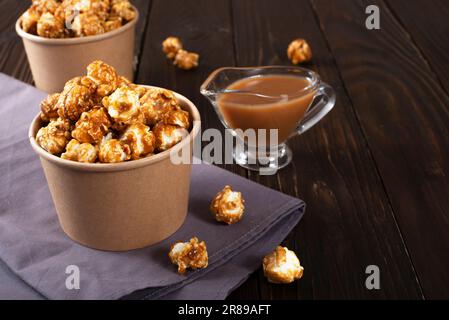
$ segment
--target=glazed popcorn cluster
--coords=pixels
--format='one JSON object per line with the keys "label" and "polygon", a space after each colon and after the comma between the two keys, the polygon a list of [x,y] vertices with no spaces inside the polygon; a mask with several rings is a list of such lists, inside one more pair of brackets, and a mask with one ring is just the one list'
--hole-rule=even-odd
{"label": "glazed popcorn cluster", "polygon": [[162,45],[162,49],[165,54],[167,58],[172,60],[174,65],[181,69],[188,70],[195,68],[198,66],[199,55],[196,53],[190,52],[183,49],[183,45],[180,39],[176,37],[170,36],[163,41]]}
{"label": "glazed popcorn cluster", "polygon": [[309,45],[305,39],[298,38],[298,39],[293,40],[289,45],[287,49],[287,55],[293,64],[297,65],[297,64],[309,62],[312,58],[312,53],[311,49]]}
{"label": "glazed popcorn cluster", "polygon": [[87,75],[71,79],[66,83],[62,92],[49,95],[40,105],[41,109],[40,117],[45,124],[36,134],[36,141],[45,150],[64,159],[88,163],[100,162],[105,163],[114,163],[144,158],[169,149],[180,141],[187,135],[190,124],[189,112],[182,110],[176,98],[172,92],[164,89],[151,89],[133,84],[127,79],[118,75],[114,68],[101,61],[94,61],[87,68]]}
{"label": "glazed popcorn cluster", "polygon": [[265,256],[263,260],[263,270],[265,275],[270,282],[275,283],[290,283],[301,278],[303,274],[304,268],[300,264],[299,260],[294,252],[285,247],[277,246],[277,248],[271,253]]}
{"label": "glazed popcorn cluster", "polygon": [[135,18],[136,14],[129,0],[33,0],[31,6],[21,17],[21,27],[26,32],[48,38],[62,38],[81,37],[101,34],[118,28]]}
{"label": "glazed popcorn cluster", "polygon": [[229,224],[233,224],[241,220],[245,209],[244,204],[244,200],[240,192],[233,191],[229,185],[226,185],[223,190],[218,193],[212,201],[210,206],[210,210],[218,222],[223,222]]}
{"label": "glazed popcorn cluster", "polygon": [[172,245],[169,254],[169,258],[171,259],[172,263],[178,265],[178,273],[185,273],[187,268],[195,269],[202,268],[206,268],[208,265],[208,255],[206,245],[204,241],[199,242],[198,237],[192,237],[189,242],[177,242]]}

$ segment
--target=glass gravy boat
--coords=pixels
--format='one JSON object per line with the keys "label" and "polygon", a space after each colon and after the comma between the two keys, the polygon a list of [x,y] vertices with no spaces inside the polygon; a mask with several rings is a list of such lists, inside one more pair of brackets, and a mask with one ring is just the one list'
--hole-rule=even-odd
{"label": "glass gravy boat", "polygon": [[[265,67],[220,68],[212,72],[202,85],[200,91],[212,104],[219,118],[223,124],[241,143],[234,147],[233,156],[238,164],[247,169],[261,172],[275,172],[279,169],[284,167],[292,160],[292,152],[285,143],[288,138],[295,135],[304,133],[323,118],[334,106],[336,97],[332,88],[321,81],[319,76],[313,71],[298,67],[280,66],[269,66]],[[298,77],[304,80],[305,85],[286,94],[266,94],[246,89],[234,88],[233,84],[238,84],[241,79],[260,79],[265,76],[281,76]],[[255,131],[256,139],[248,139],[248,129]],[[262,139],[259,135],[262,132],[266,132]]]}

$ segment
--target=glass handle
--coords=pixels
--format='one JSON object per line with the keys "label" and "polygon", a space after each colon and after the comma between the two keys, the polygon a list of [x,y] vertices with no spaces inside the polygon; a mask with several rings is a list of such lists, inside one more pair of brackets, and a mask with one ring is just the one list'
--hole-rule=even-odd
{"label": "glass handle", "polygon": [[336,99],[335,93],[331,86],[327,85],[326,83],[322,83],[319,88],[317,93],[314,98],[309,108],[306,112],[304,118],[300,122],[297,128],[298,133],[301,134],[308,130],[318,122],[334,107]]}

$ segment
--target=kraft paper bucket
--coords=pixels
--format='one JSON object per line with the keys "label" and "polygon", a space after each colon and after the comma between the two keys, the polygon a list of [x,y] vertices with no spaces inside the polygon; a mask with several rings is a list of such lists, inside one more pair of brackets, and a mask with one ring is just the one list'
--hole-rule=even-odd
{"label": "kraft paper bucket", "polygon": [[136,13],[136,17],[123,26],[115,30],[103,34],[78,38],[56,39],[46,38],[30,34],[22,30],[20,21],[20,17],[16,22],[16,32],[22,38],[36,87],[48,93],[53,93],[62,91],[64,84],[72,78],[85,73],[85,67],[95,60],[101,60],[114,67],[119,74],[133,80],[134,47],[135,41],[135,27],[139,17],[138,10],[134,7]]}
{"label": "kraft paper bucket", "polygon": [[183,109],[189,112],[193,124],[189,135],[176,145],[170,149],[150,157],[127,162],[106,164],[102,163],[88,164],[62,159],[47,152],[36,143],[35,136],[41,125],[39,115],[34,119],[29,129],[29,137],[32,148],[39,155],[62,229],[70,238],[83,245],[100,250],[121,251],[141,248],[158,242],[168,237],[178,230],[185,220],[188,209],[191,163],[173,164],[170,158],[170,152],[179,151],[189,146],[188,157],[192,158],[193,142],[200,130],[200,115],[193,103],[181,95],[175,94]]}

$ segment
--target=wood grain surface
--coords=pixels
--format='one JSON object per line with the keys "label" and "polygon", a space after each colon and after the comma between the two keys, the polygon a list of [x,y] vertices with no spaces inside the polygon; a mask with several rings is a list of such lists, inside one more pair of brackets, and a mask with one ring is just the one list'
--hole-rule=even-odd
{"label": "wood grain surface", "polygon": [[[447,26],[449,3],[444,0],[425,1],[385,0],[213,0],[141,0],[133,2],[140,12],[135,51],[136,61],[135,82],[165,87],[183,94],[197,105],[201,113],[203,129],[216,128],[223,131],[223,127],[209,102],[199,92],[199,87],[211,71],[222,66],[291,65],[285,53],[289,42],[296,38],[305,38],[312,47],[314,58],[306,67],[314,70],[336,90],[337,104],[327,117],[304,135],[291,138],[288,143],[294,154],[293,163],[273,176],[260,176],[235,165],[220,165],[226,169],[272,188],[302,199],[307,203],[306,215],[283,243],[297,252],[305,271],[303,279],[290,285],[270,285],[259,268],[228,299],[408,299],[449,298],[449,183],[449,84]],[[1,0],[0,5],[0,71],[31,84],[32,77],[21,40],[14,32],[14,23],[28,5],[27,1]],[[180,36],[186,49],[200,54],[200,67],[192,72],[176,69],[161,51],[162,40],[171,35]],[[378,5],[381,13],[381,30],[365,29],[365,8],[370,4]],[[367,290],[365,286],[367,265],[376,265],[380,267],[381,290]]]}
{"label": "wood grain surface", "polygon": [[[314,6],[320,20],[349,95],[388,195],[392,208],[413,262],[425,296],[431,298],[448,298],[449,241],[447,241],[449,226],[449,155],[447,146],[449,137],[449,99],[416,47],[383,3],[379,1],[332,1],[314,0]],[[381,30],[367,31],[360,22],[365,19],[364,8],[371,3],[377,4],[382,11]]]}

